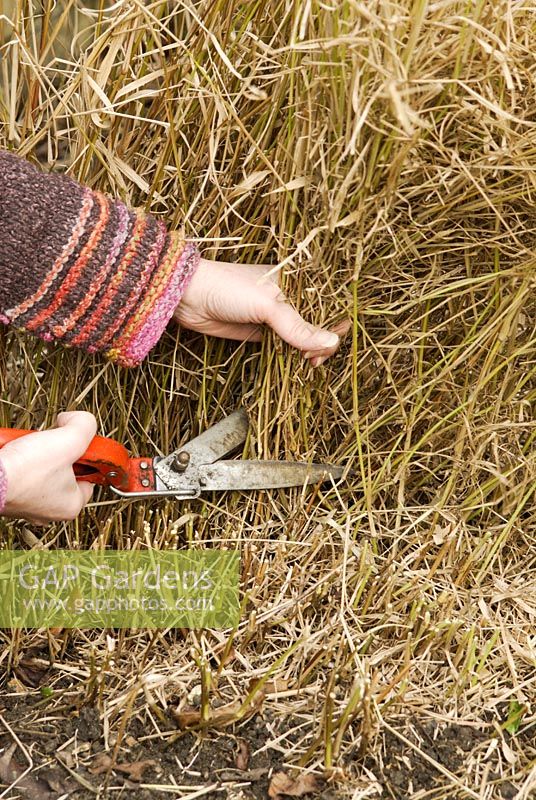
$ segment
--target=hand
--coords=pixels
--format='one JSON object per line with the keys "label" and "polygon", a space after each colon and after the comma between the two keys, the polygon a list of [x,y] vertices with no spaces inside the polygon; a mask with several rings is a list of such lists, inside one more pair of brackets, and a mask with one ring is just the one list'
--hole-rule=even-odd
{"label": "hand", "polygon": [[95,435],[97,427],[95,417],[88,412],[69,412],[58,415],[57,428],[27,435],[4,446],[0,451],[0,458],[5,469],[8,481],[6,503],[2,514],[11,517],[28,519],[39,524],[51,521],[74,520],[91,498],[93,487],[90,483],[77,481],[72,466],[83,454]]}
{"label": "hand", "polygon": [[336,351],[340,342],[339,335],[348,332],[350,322],[343,323],[330,331],[309,324],[292,307],[285,298],[273,276],[261,280],[271,268],[266,265],[246,265],[206,260],[202,258],[174,314],[174,319],[186,328],[209,335],[231,339],[257,341],[262,339],[261,324],[266,323],[285,341],[303,352],[305,357],[311,359],[312,366],[318,366]]}

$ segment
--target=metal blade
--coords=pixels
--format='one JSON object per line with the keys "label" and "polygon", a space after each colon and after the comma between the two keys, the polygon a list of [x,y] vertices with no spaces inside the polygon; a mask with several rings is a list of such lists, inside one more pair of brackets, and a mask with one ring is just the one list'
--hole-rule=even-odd
{"label": "metal blade", "polygon": [[[229,454],[239,446],[245,442],[249,427],[249,421],[246,412],[242,409],[238,409],[178,449],[176,452],[187,452],[190,456],[190,465],[211,464]],[[167,461],[170,456],[165,459]]]}
{"label": "metal blade", "polygon": [[329,481],[331,477],[335,480],[342,476],[344,469],[341,465],[295,462],[244,460],[224,461],[199,467],[199,480],[203,491],[218,490],[243,490],[277,488],[301,486],[306,483],[314,484],[320,481]]}

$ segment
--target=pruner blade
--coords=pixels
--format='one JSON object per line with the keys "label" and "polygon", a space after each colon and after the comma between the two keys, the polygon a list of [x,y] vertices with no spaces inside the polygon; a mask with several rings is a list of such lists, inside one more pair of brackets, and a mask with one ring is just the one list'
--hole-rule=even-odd
{"label": "pruner blade", "polygon": [[249,421],[246,412],[242,409],[237,409],[217,423],[187,443],[165,459],[164,462],[172,460],[180,453],[188,453],[190,465],[209,464],[225,457],[246,441],[249,428]]}
{"label": "pruner blade", "polygon": [[317,463],[313,463],[252,460],[238,460],[234,461],[222,461],[199,467],[199,479],[202,491],[252,490],[296,487],[334,480],[341,478],[344,470],[343,466]]}
{"label": "pruner blade", "polygon": [[[118,495],[129,498],[165,497],[184,498],[196,498],[204,491],[250,490],[293,487],[339,479],[343,473],[343,467],[339,465],[297,462],[250,460],[221,460],[246,442],[249,424],[245,411],[238,409],[167,457],[132,457],[120,442],[96,435],[86,451],[72,467],[77,480],[108,486]],[[0,449],[14,440],[32,433],[31,430],[0,429]]]}
{"label": "pruner blade", "polygon": [[221,491],[287,488],[339,479],[343,473],[343,467],[338,465],[314,463],[259,460],[220,460],[245,442],[249,428],[249,420],[244,410],[237,410],[169,456],[154,460],[154,470],[156,478],[155,494],[171,495],[178,498],[197,497],[204,491]]}

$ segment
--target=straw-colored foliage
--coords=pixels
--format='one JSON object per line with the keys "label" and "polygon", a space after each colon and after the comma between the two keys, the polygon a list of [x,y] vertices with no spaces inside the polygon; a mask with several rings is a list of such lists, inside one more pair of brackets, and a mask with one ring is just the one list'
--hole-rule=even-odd
{"label": "straw-colored foliage", "polygon": [[[413,723],[432,720],[485,731],[462,770],[454,771],[427,752],[436,787],[414,797],[499,797],[499,783],[507,778],[524,799],[536,785],[530,741],[536,665],[535,428],[535,396],[536,3],[428,0],[186,0],[179,2],[58,3],[4,2],[0,25],[0,144],[154,213],[198,239],[206,256],[279,267],[286,295],[310,321],[331,325],[350,317],[354,326],[337,355],[317,371],[267,331],[263,344],[236,344],[170,330],[141,368],[128,370],[14,333],[3,335],[0,353],[0,423],[29,427],[51,424],[60,408],[94,411],[102,433],[122,440],[134,453],[167,452],[242,402],[250,413],[253,431],[245,452],[249,457],[328,460],[352,465],[355,474],[332,489],[210,495],[205,501],[118,503],[104,493],[78,521],[41,530],[3,522],[3,540],[8,547],[239,547],[242,553],[244,612],[237,632],[72,632],[66,641],[51,639],[55,680],[71,682],[60,704],[95,703],[115,736],[123,737],[136,717],[153,737],[177,735],[170,711],[201,683],[203,703],[243,702],[257,680],[261,715],[287,719],[285,731],[266,745],[282,764],[311,768],[354,797],[379,796],[386,741],[422,750]],[[0,659],[7,678],[28,647],[47,640],[46,632],[3,632]],[[521,707],[524,715],[516,735],[505,740],[509,709]]]}

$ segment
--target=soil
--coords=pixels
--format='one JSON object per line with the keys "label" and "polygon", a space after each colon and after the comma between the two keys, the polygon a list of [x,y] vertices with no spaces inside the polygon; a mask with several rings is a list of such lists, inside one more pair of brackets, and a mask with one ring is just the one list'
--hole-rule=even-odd
{"label": "soil", "polygon": [[[6,776],[6,752],[13,748],[14,734],[31,754],[34,768],[5,798],[23,797],[29,800],[93,800],[107,797],[140,800],[173,796],[149,786],[176,783],[203,791],[202,798],[225,800],[257,800],[270,797],[268,792],[274,773],[293,774],[285,755],[276,748],[262,748],[284,733],[286,753],[292,745],[293,720],[272,717],[267,710],[244,723],[225,730],[202,735],[178,731],[171,720],[158,720],[158,728],[168,734],[165,741],[155,735],[155,727],[144,726],[137,718],[132,719],[124,735],[116,763],[128,770],[114,769],[107,776],[106,771],[113,748],[105,749],[104,731],[98,711],[92,707],[61,711],[45,704],[39,693],[32,692],[26,695],[6,696],[0,701],[0,723],[0,783],[3,787],[25,771],[27,763],[19,745],[13,752],[11,767],[13,771]],[[319,779],[313,793],[299,795],[305,799],[319,797],[329,800],[351,796],[356,786],[362,788],[353,796],[383,800],[409,800],[421,791],[430,800],[467,798],[464,788],[458,788],[428,760],[398,736],[388,731],[370,743],[365,757],[359,751],[347,758],[336,781]],[[448,725],[413,719],[404,727],[403,736],[420,748],[421,752],[466,783],[471,755],[494,735],[491,724],[483,731],[474,726]],[[492,798],[507,800],[516,796],[517,788],[491,773],[487,779],[494,784]],[[138,776],[127,769],[145,761]]]}
{"label": "soil", "polygon": [[[472,783],[468,766],[476,749],[488,744],[493,735],[491,725],[486,732],[474,727],[455,724],[445,726],[435,721],[421,722],[415,719],[409,721],[408,729],[401,731],[406,739],[417,745],[424,756],[391,732],[386,731],[381,751],[377,756],[367,755],[363,764],[379,777],[383,793],[378,797],[396,800],[409,800],[421,791],[430,800],[441,797],[450,800],[468,798],[464,785],[476,790]],[[493,783],[494,793],[485,796],[507,800],[517,796],[517,788],[508,780],[503,779],[497,774],[490,772],[487,777],[488,785]],[[461,787],[453,786],[448,776],[440,772],[425,756],[443,767],[459,779]],[[446,785],[450,787],[447,794],[445,790]]]}

